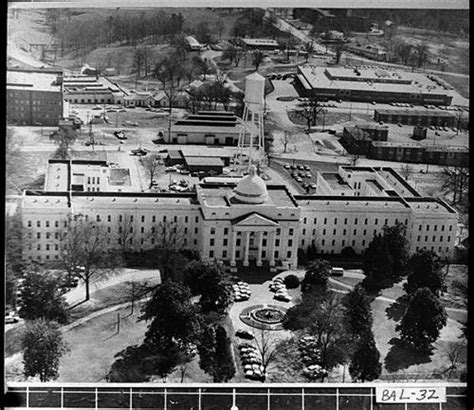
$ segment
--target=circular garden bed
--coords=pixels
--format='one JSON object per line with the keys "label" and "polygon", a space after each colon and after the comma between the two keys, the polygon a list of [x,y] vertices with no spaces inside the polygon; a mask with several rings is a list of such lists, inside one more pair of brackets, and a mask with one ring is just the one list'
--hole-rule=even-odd
{"label": "circular garden bed", "polygon": [[255,328],[269,330],[283,330],[283,323],[287,320],[286,315],[287,308],[273,305],[255,305],[245,308],[240,314],[240,319],[246,324]]}

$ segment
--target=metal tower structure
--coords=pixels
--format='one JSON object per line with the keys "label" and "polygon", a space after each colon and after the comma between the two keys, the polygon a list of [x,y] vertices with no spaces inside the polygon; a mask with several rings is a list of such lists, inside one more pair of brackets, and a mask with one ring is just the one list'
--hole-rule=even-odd
{"label": "metal tower structure", "polygon": [[260,168],[265,166],[264,133],[263,124],[264,126],[264,98],[265,78],[256,71],[245,78],[245,91],[243,119],[244,125],[242,131],[239,133],[237,159],[238,171],[242,171],[252,164]]}

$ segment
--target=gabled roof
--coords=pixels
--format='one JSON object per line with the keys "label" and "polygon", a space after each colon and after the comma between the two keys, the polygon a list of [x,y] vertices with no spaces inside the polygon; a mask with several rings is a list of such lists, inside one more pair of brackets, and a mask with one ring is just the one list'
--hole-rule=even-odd
{"label": "gabled roof", "polygon": [[241,227],[264,227],[262,226],[271,227],[269,226],[278,227],[279,225],[277,222],[271,219],[256,212],[253,212],[248,214],[234,219],[232,222],[233,225]]}

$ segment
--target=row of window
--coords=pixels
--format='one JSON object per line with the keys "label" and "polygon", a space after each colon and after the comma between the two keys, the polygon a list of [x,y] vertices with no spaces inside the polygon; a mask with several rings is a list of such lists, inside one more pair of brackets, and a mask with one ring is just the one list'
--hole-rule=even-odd
{"label": "row of window", "polygon": [[[223,250],[221,254],[222,255],[222,259],[227,259],[228,255],[227,250]],[[214,258],[216,253],[214,250],[210,250],[209,253],[209,258],[212,259]],[[236,251],[235,256],[236,260],[240,260],[241,255],[241,251]],[[279,251],[274,251],[274,258],[277,259],[281,256]],[[291,259],[292,255],[292,251],[287,251],[287,259]],[[267,255],[266,251],[262,251],[262,256],[261,254],[262,259],[266,259]]]}
{"label": "row of window", "polygon": [[[212,236],[216,234],[216,228],[212,227],[210,229],[210,235]],[[228,235],[229,231],[229,228],[225,227],[224,229],[223,227],[223,234],[224,236]],[[288,233],[289,236],[293,236],[294,234],[294,228],[289,228]],[[277,228],[276,231],[276,236],[280,236],[281,234],[281,228]],[[238,236],[242,235],[242,231],[238,231],[236,232],[237,236]],[[263,236],[267,236],[268,234],[268,232],[264,231],[263,234]],[[198,218],[196,216],[196,223]]]}
{"label": "row of window", "polygon": [[[141,215],[140,220],[142,223],[149,222],[145,215]],[[135,219],[133,215],[129,215],[127,222],[133,223]],[[178,223],[178,216],[175,215],[169,222]],[[151,218],[151,223],[156,223],[158,218],[154,214]],[[123,215],[118,215],[118,222],[124,222],[125,219]],[[95,220],[98,222],[102,222],[101,215],[97,214]],[[38,220],[36,222],[36,227],[41,228],[42,226],[42,221]],[[167,215],[163,215],[162,218],[163,223],[166,223],[168,220]],[[33,221],[29,220],[27,222],[27,227],[33,227]],[[50,221],[46,220],[44,223],[44,227],[50,227]],[[54,227],[59,228],[60,222],[56,220],[54,223]],[[112,215],[107,215],[107,222],[112,222]],[[184,216],[184,223],[189,223],[189,216]],[[84,218],[86,222],[89,221],[89,215],[85,214]],[[195,223],[199,223],[199,218],[197,215],[195,218]],[[67,227],[67,221],[63,221],[64,227]]]}
{"label": "row of window", "polygon": [[[215,238],[210,238],[209,241],[209,246],[214,248],[215,244]],[[240,248],[241,244],[241,239],[237,237],[235,246]],[[267,239],[263,238],[262,241],[262,248],[265,248],[267,245]],[[228,239],[224,238],[222,242],[222,246],[228,246]],[[280,245],[280,239],[275,239],[275,247],[279,247]],[[293,245],[293,240],[289,238],[288,243],[288,247],[292,247]],[[251,243],[249,246],[253,246]]]}
{"label": "row of window", "polygon": [[[349,221],[349,218],[340,218],[336,217],[332,219],[333,223],[333,224],[337,225],[339,221],[343,220],[343,225],[347,225]],[[355,217],[353,221],[352,225],[358,225],[359,221],[359,217]],[[303,224],[306,224],[311,223],[309,218],[305,217],[304,219],[303,217]],[[330,224],[329,218],[325,217],[323,220],[323,225],[328,225],[328,221]],[[363,224],[368,226],[369,222],[369,218],[365,218]],[[379,218],[375,218],[374,221],[373,225],[378,225],[379,223]],[[389,219],[385,217],[384,224],[385,225],[389,226]],[[316,225],[317,223],[317,218],[313,218],[313,224]],[[405,219],[404,224],[408,226],[408,219]],[[396,218],[394,222],[396,224],[400,221]]]}
{"label": "row of window", "polygon": [[[441,234],[439,237],[439,242],[443,242],[444,237]],[[424,242],[428,242],[429,238],[428,235],[425,235],[424,240]],[[436,242],[436,238],[438,238],[434,235],[432,238],[432,242]],[[421,240],[421,235],[417,236],[417,241],[420,242]],[[447,239],[448,244],[451,240],[451,236],[448,236]]]}

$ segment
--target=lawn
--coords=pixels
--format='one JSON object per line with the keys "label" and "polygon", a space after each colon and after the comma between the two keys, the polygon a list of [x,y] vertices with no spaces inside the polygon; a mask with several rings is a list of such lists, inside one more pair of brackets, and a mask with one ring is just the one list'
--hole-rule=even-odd
{"label": "lawn", "polygon": [[[103,381],[114,360],[114,355],[128,346],[141,343],[147,326],[145,322],[137,322],[138,310],[131,316],[129,308],[126,308],[100,316],[65,333],[65,339],[71,347],[71,352],[61,360],[58,382],[98,382]],[[120,314],[120,328],[118,333],[118,318]]]}
{"label": "lawn", "polygon": [[[333,125],[339,125],[344,124],[350,121],[355,123],[360,122],[370,122],[373,120],[373,116],[369,114],[353,113],[349,116],[348,112],[329,111],[325,116],[324,121],[325,127],[329,127]],[[290,120],[294,123],[298,125],[307,126],[306,120],[302,116],[298,115],[296,111],[288,111],[288,116]],[[320,113],[317,119],[316,126],[320,128],[323,124],[323,117]]]}

